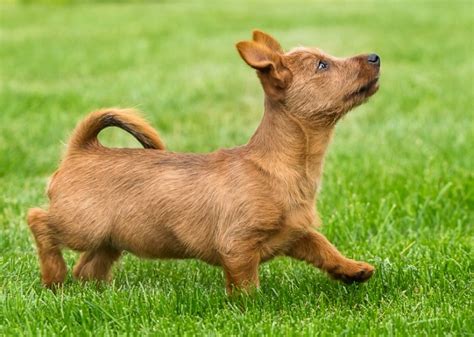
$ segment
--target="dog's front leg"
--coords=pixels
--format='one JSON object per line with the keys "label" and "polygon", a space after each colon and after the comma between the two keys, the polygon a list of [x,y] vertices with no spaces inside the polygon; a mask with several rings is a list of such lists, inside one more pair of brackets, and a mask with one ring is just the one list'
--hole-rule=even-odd
{"label": "dog's front leg", "polygon": [[242,243],[242,246],[239,245],[227,251],[222,257],[222,267],[223,267],[226,279],[226,289],[228,294],[230,295],[235,291],[241,291],[245,293],[250,293],[253,289],[258,288],[259,284],[258,268],[260,263],[260,255],[254,250],[245,248],[246,243]]}
{"label": "dog's front leg", "polygon": [[324,235],[314,231],[306,234],[295,242],[287,253],[287,255],[297,259],[305,261],[325,271],[335,279],[341,280],[346,283],[361,282],[368,280],[372,275],[374,271],[374,267],[364,262],[357,261],[344,257],[327,239]]}

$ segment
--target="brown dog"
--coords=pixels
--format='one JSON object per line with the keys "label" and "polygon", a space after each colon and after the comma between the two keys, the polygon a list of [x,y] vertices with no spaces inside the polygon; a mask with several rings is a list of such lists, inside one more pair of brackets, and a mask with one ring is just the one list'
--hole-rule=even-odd
{"label": "brown dog", "polygon": [[[167,152],[157,133],[143,120],[128,110],[108,109],[92,113],[77,126],[69,142],[68,151],[48,186],[49,211],[35,208],[29,210],[28,223],[37,243],[43,283],[47,286],[63,283],[67,269],[60,250],[65,247],[82,252],[73,272],[75,277],[85,280],[108,280],[112,265],[124,250],[146,258],[196,258],[224,268],[228,293],[235,287],[245,290],[258,285],[258,265],[279,255],[285,255],[308,262],[325,271],[332,277],[347,282],[366,281],[375,269],[366,263],[346,258],[316,229],[320,223],[315,207],[315,196],[320,184],[324,156],[336,123],[346,112],[365,101],[378,90],[380,58],[374,54],[341,59],[330,56],[316,49],[298,48],[285,53],[275,39],[261,31],[253,31],[253,41],[238,42],[237,48],[244,61],[256,70],[265,92],[265,112],[261,123],[247,145],[202,155]],[[135,136],[146,149],[123,149],[105,148],[98,143],[97,134],[107,126],[118,126]]]}

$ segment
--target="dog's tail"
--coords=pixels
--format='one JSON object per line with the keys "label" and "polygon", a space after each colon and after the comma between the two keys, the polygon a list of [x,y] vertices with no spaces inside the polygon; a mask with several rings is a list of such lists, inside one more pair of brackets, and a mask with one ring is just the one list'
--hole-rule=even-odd
{"label": "dog's tail", "polygon": [[134,109],[123,109],[109,108],[107,109],[99,110],[91,113],[77,125],[69,141],[68,150],[73,151],[92,147],[99,146],[99,142],[97,138],[99,132],[105,128],[112,126],[118,127],[126,131],[132,135],[142,144],[144,148],[165,150],[165,146],[158,134]]}

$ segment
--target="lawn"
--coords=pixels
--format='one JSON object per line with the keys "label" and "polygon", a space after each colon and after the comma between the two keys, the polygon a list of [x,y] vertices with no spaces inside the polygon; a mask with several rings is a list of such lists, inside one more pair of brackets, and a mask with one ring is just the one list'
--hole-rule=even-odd
{"label": "lawn", "polygon": [[[155,3],[91,4],[68,6],[23,6],[5,3],[0,8],[0,335],[87,336],[118,335],[204,335],[221,336],[408,335],[473,335],[474,139],[474,63],[473,59],[474,7],[473,2],[319,2],[302,1],[170,2]],[[233,43],[250,37],[251,29],[258,27],[273,34],[288,48],[299,45],[312,45],[339,56],[376,51],[382,58],[381,88],[369,103],[353,111],[339,123],[326,160],[323,186],[317,203],[324,222],[322,231],[346,255],[372,263],[378,270],[367,284],[349,286],[334,282],[309,265],[282,257],[260,267],[261,289],[251,296],[226,298],[222,270],[197,261],[146,261],[127,254],[115,268],[113,284],[103,286],[78,284],[69,276],[63,288],[54,293],[41,287],[35,247],[24,220],[27,208],[47,203],[44,191],[47,178],[55,170],[68,136],[77,121],[90,111],[105,106],[136,107],[143,111],[173,151],[204,152],[245,143],[257,126],[263,112],[262,91],[254,72],[239,59]],[[130,136],[119,130],[108,130],[100,137],[108,146],[138,146]],[[77,255],[72,252],[65,253],[68,265],[72,267]]]}

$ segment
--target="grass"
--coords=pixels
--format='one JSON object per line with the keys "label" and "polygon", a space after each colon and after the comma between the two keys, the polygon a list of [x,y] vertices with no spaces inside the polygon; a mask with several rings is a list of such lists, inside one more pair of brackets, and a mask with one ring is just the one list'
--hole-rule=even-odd
{"label": "grass", "polygon": [[[164,2],[160,3],[94,4],[55,7],[2,5],[0,14],[0,335],[87,336],[118,335],[239,335],[243,336],[386,335],[474,335],[473,294],[474,127],[473,4],[469,2],[307,2]],[[376,265],[377,273],[366,285],[347,286],[332,281],[308,265],[281,257],[260,267],[262,289],[251,297],[226,298],[221,270],[196,261],[146,261],[127,255],[115,269],[115,279],[110,286],[82,285],[69,278],[63,289],[53,293],[40,287],[35,249],[24,219],[27,208],[46,203],[44,188],[48,176],[56,167],[66,139],[76,122],[91,110],[106,106],[136,107],[144,111],[173,151],[204,152],[245,143],[261,119],[262,93],[255,75],[239,58],[232,44],[249,36],[255,26],[271,32],[288,48],[299,44],[316,45],[339,56],[375,51],[381,55],[383,72],[380,92],[367,104],[350,113],[339,125],[326,162],[323,187],[318,204],[325,225],[322,231],[346,254]],[[131,137],[119,131],[107,130],[101,138],[110,146],[137,146]],[[66,253],[68,265],[73,265],[76,254]]]}

